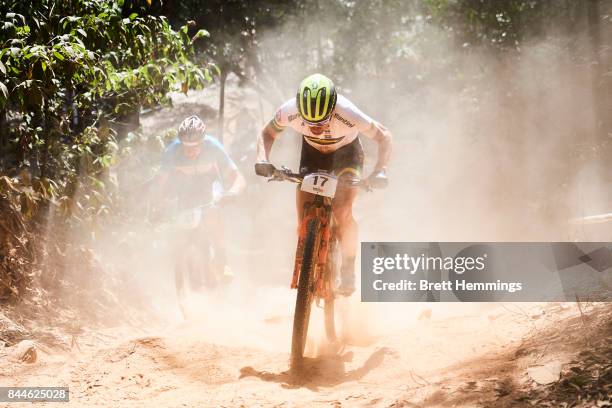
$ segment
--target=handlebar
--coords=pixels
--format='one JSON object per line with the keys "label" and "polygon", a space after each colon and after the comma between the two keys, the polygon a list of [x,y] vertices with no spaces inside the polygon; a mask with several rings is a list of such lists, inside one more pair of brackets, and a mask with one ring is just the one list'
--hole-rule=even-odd
{"label": "handlebar", "polygon": [[287,181],[295,183],[302,183],[304,176],[303,174],[296,173],[286,167],[282,166],[281,169],[274,168],[274,171],[272,175],[267,181]]}
{"label": "handlebar", "polygon": [[[287,181],[300,184],[303,181],[305,174],[296,173],[284,166],[279,169],[270,163],[260,163],[265,166],[264,170],[268,175],[268,182],[273,181]],[[360,188],[366,191],[371,191],[377,188],[384,188],[387,183],[373,183],[368,179],[344,179],[340,178],[337,182],[347,185]],[[259,174],[257,167],[255,168],[259,175],[266,176],[265,174]],[[262,170],[261,173],[265,173]]]}

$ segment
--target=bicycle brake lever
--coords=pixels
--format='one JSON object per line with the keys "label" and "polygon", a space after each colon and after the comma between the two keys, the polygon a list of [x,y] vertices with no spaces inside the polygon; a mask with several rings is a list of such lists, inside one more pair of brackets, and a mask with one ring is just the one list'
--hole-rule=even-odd
{"label": "bicycle brake lever", "polygon": [[274,175],[270,178],[269,177],[268,182],[271,181],[282,181],[286,179],[287,175],[291,174],[291,169],[285,166],[281,166],[281,168],[276,170]]}
{"label": "bicycle brake lever", "polygon": [[283,181],[284,179],[283,177],[278,174],[280,173],[275,173],[275,174],[271,176],[271,177],[267,179],[268,182],[275,181]]}

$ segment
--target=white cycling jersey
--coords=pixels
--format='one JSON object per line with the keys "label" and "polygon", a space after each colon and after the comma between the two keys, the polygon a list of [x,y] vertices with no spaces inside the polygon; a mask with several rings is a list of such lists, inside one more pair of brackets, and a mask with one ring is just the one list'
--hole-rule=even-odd
{"label": "white cycling jersey", "polygon": [[295,97],[286,102],[277,110],[272,123],[277,130],[282,131],[288,126],[300,133],[308,144],[320,151],[324,153],[330,153],[350,143],[357,138],[359,132],[363,132],[368,130],[373,126],[374,122],[370,117],[365,114],[346,98],[341,95],[338,95],[336,104],[329,122],[324,126],[323,131],[319,134],[313,133],[310,127],[301,118],[297,107]]}

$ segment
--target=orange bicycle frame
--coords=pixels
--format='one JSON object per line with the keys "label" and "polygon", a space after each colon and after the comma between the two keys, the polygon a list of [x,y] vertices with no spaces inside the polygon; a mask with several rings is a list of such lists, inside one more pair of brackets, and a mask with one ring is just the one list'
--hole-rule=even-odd
{"label": "orange bicycle frame", "polygon": [[302,262],[304,244],[307,233],[307,228],[311,219],[315,218],[319,220],[320,226],[319,233],[317,238],[320,242],[314,248],[318,248],[317,259],[314,273],[315,291],[316,298],[329,298],[332,294],[332,288],[326,282],[331,281],[323,276],[327,269],[326,267],[332,235],[333,225],[331,206],[331,201],[320,196],[316,196],[312,202],[305,203],[302,219],[300,225],[293,275],[291,285],[291,289],[296,289],[299,278]]}

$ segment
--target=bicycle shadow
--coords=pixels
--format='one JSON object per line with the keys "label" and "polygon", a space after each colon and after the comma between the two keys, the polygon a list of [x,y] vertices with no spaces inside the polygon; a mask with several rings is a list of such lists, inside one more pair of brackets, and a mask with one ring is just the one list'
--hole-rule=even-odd
{"label": "bicycle shadow", "polygon": [[316,392],[321,387],[333,387],[347,382],[359,380],[371,371],[381,365],[386,355],[391,355],[395,353],[386,347],[382,347],[373,352],[361,366],[355,369],[347,371],[345,369],[345,363],[352,361],[353,357],[353,352],[351,351],[331,356],[321,356],[314,358],[304,358],[303,366],[299,373],[292,373],[289,370],[277,373],[257,370],[253,367],[247,366],[241,368],[239,379],[250,377],[256,377],[264,381],[280,383],[283,388],[299,388],[304,387]]}

